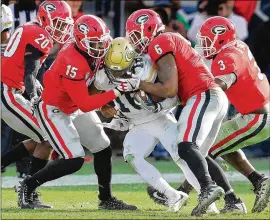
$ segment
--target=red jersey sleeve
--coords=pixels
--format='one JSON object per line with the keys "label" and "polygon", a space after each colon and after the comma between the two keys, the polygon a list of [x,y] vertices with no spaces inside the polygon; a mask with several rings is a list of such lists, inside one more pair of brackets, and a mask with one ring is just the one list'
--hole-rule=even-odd
{"label": "red jersey sleeve", "polygon": [[154,63],[155,63],[163,56],[169,53],[175,53],[175,44],[172,40],[170,35],[165,33],[166,34],[162,34],[155,38],[154,39],[150,44],[148,48],[148,53]]}
{"label": "red jersey sleeve", "polygon": [[96,109],[101,107],[106,104],[115,99],[116,97],[113,91],[113,90],[100,94],[92,95],[88,95],[88,90],[85,81],[76,81],[65,78],[63,78],[62,81],[65,88],[67,92],[72,100],[79,108],[81,110],[84,112],[88,112]]}
{"label": "red jersey sleeve", "polygon": [[236,66],[235,61],[231,55],[227,54],[223,54],[220,56],[219,54],[213,61],[211,67],[211,69],[213,76],[226,75],[231,73],[235,73],[236,71]]}
{"label": "red jersey sleeve", "polygon": [[48,55],[53,46],[53,43],[49,35],[45,30],[40,27],[36,25],[32,25],[31,28],[24,29],[26,30],[25,36],[26,42],[26,44],[30,44],[34,47],[38,49],[40,51],[46,56]]}

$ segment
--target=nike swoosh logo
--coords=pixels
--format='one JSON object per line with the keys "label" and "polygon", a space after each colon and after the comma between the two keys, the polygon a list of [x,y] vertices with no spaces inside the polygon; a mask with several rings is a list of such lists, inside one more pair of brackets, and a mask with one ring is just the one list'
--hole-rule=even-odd
{"label": "nike swoosh logo", "polygon": [[129,82],[130,85],[133,90],[135,89],[135,86],[134,86]]}
{"label": "nike swoosh logo", "polygon": [[165,201],[166,201],[166,199],[162,197],[161,197],[156,193],[158,192],[154,192],[153,195],[154,197],[160,200]]}

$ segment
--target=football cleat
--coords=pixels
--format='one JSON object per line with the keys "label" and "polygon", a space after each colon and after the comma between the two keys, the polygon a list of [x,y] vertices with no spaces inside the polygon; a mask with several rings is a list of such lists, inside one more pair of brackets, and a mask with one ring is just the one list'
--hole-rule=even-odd
{"label": "football cleat", "polygon": [[[27,185],[25,184],[25,180],[21,181],[19,181],[19,184],[15,189],[18,195],[18,206],[22,208],[23,209],[33,209],[35,208],[33,202],[33,192],[29,191]],[[26,179],[28,178],[30,177],[26,177]]]}
{"label": "football cleat", "polygon": [[39,196],[41,196],[41,193],[36,191],[35,189],[32,193],[33,195],[33,200],[32,202],[34,206],[34,208],[52,208],[52,206],[48,205],[41,201],[40,202]]}
{"label": "football cleat", "polygon": [[189,197],[186,193],[178,191],[177,191],[176,195],[170,198],[168,198],[167,202],[169,209],[168,207],[168,211],[175,212],[179,211],[182,207],[184,205],[185,205]]}
{"label": "football cleat", "polygon": [[224,195],[224,190],[220,187],[214,184],[212,184],[209,186],[200,193],[198,199],[198,204],[192,211],[191,215],[194,216],[200,216],[206,213],[206,211],[211,204],[217,200],[220,199],[221,196]]}
{"label": "football cleat", "polygon": [[228,213],[232,213],[247,214],[247,210],[245,205],[241,199],[239,198],[234,202],[226,203],[224,207],[224,208],[219,212],[223,214]]}
{"label": "football cleat", "polygon": [[215,202],[211,204],[206,211],[206,213],[213,215],[220,214],[220,212],[216,206]]}
{"label": "football cleat", "polygon": [[165,205],[163,206],[168,206],[168,198],[162,193],[161,193],[158,191],[153,187],[149,185],[147,187],[147,192],[151,200],[152,199],[156,204]]}
{"label": "football cleat", "polygon": [[268,177],[264,177],[257,185],[254,190],[254,192],[256,195],[255,201],[252,210],[253,214],[255,212],[260,212],[264,210],[266,208],[270,198],[270,178]]}
{"label": "football cleat", "polygon": [[99,209],[112,210],[137,210],[137,207],[133,205],[129,205],[120,200],[119,201],[116,197],[112,197],[107,200],[101,200],[98,205]]}

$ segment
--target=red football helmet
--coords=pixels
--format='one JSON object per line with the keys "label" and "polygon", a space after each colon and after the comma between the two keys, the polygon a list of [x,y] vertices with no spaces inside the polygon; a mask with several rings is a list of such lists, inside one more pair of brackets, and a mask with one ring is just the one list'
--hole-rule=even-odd
{"label": "red football helmet", "polygon": [[203,50],[204,57],[208,59],[210,59],[216,54],[220,52],[220,50],[231,45],[236,39],[236,31],[234,26],[232,22],[226,18],[218,16],[216,16],[208,19],[204,22],[200,29],[200,32],[197,34],[198,44],[195,48],[201,50]]}
{"label": "red football helmet", "polygon": [[75,22],[74,27],[73,36],[74,34],[75,41],[79,49],[85,52],[90,56],[96,58],[100,58],[104,56],[108,50],[109,47],[112,40],[112,38],[110,35],[110,31],[109,29],[102,19],[96,16],[92,15],[83,15]]}
{"label": "red football helmet", "polygon": [[160,17],[155,11],[148,9],[141,9],[132,13],[127,20],[126,25],[126,36],[128,39],[130,43],[134,48],[136,52],[140,54],[142,53],[146,53],[147,52],[147,48],[150,43],[159,33],[164,31],[165,27]]}
{"label": "red football helmet", "polygon": [[62,44],[66,42],[69,38],[72,30],[74,21],[73,21],[71,13],[71,9],[69,5],[64,1],[44,1],[44,2],[40,4],[37,14],[37,20],[42,27],[47,31],[48,31],[50,35],[54,41]]}

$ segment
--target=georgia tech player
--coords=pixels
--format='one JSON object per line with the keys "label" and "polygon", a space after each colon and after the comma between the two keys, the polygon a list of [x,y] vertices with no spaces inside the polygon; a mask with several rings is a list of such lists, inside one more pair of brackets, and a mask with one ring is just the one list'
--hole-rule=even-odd
{"label": "georgia tech player", "polygon": [[[114,101],[115,107],[118,111],[117,114],[118,118],[114,118],[111,123],[103,123],[104,126],[117,130],[129,130],[124,141],[124,158],[131,166],[146,182],[165,194],[168,199],[169,210],[178,211],[181,207],[188,197],[183,193],[177,193],[162,177],[158,170],[145,160],[152,151],[158,141],[160,141],[180,167],[184,173],[190,172],[187,165],[183,160],[179,160],[176,144],[177,131],[177,123],[175,119],[168,111],[177,104],[177,98],[167,98],[158,103],[153,103],[150,97],[139,92],[132,92],[124,95],[118,98]],[[133,50],[130,44],[123,38],[116,38],[113,41],[105,57],[105,68],[97,73],[94,83],[97,89],[106,91],[112,88],[114,83],[121,78],[128,77],[128,72],[130,71],[138,76],[143,81],[153,83],[156,81],[157,75],[150,60],[147,56],[134,59],[130,54]],[[194,186],[198,190],[199,184],[194,175],[192,175]]]}

